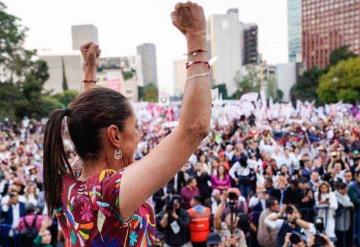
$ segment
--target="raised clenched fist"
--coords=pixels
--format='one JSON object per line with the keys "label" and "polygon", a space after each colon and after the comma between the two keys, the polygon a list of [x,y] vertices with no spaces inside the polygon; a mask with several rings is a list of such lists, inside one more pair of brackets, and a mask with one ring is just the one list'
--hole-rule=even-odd
{"label": "raised clenched fist", "polygon": [[175,6],[175,10],[171,14],[173,25],[177,27],[184,35],[189,36],[199,34],[206,34],[206,22],[204,14],[203,8],[195,3],[188,2],[186,3],[179,3]]}
{"label": "raised clenched fist", "polygon": [[98,45],[94,43],[91,42],[83,45],[82,45],[80,49],[85,63],[85,65],[89,66],[90,65],[96,65],[97,61],[97,58],[100,56],[101,50],[100,50]]}

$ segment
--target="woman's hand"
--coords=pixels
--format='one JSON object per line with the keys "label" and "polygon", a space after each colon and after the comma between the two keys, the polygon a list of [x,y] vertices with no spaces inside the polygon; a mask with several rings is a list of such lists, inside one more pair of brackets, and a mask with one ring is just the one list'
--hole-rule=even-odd
{"label": "woman's hand", "polygon": [[101,51],[98,45],[91,42],[81,46],[80,50],[85,64],[85,66],[96,66],[97,64],[97,59],[99,58]]}
{"label": "woman's hand", "polygon": [[86,91],[96,86],[96,76],[97,60],[99,57],[101,52],[97,44],[92,43],[88,43],[80,47],[84,62],[84,90]]}
{"label": "woman's hand", "polygon": [[206,35],[206,22],[204,14],[203,8],[195,3],[188,2],[186,3],[178,3],[175,7],[175,11],[171,13],[173,25],[177,27],[184,35],[188,37],[194,35]]}

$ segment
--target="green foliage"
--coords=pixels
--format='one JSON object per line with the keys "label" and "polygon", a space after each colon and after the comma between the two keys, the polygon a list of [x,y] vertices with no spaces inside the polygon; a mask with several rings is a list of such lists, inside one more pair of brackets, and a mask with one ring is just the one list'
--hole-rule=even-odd
{"label": "green foliage", "polygon": [[360,57],[355,58],[351,58],[340,62],[336,65],[330,68],[330,70],[320,78],[320,83],[317,92],[322,100],[327,103],[333,103],[339,101],[350,103],[354,102],[359,101],[360,91]]}
{"label": "green foliage", "polygon": [[123,71],[122,74],[125,81],[130,79],[133,78],[134,74],[132,71]]}
{"label": "green foliage", "polygon": [[278,89],[277,90],[276,95],[275,102],[282,102],[284,94],[282,90]]}
{"label": "green foliage", "polygon": [[158,102],[158,88],[153,84],[149,84],[143,87],[143,100],[147,102]]}
{"label": "green foliage", "polygon": [[140,86],[138,86],[138,97],[139,101],[143,101],[144,99],[144,87]]}
{"label": "green foliage", "polygon": [[259,74],[254,67],[250,66],[251,67],[247,67],[247,74],[243,76],[238,72],[237,72],[235,77],[234,78],[235,83],[239,91],[234,93],[233,98],[235,95],[237,99],[238,94],[242,95],[251,92],[259,92],[260,88],[261,80],[259,77]]}
{"label": "green foliage", "polygon": [[342,46],[332,51],[332,53],[330,55],[330,66],[333,66],[337,64],[341,61],[346,60],[350,58],[353,58],[357,56],[356,54],[349,50],[349,46]]}
{"label": "green foliage", "polygon": [[14,104],[20,101],[21,99],[21,93],[18,87],[13,83],[6,82],[4,83],[0,83],[0,120],[4,120],[2,119],[7,118],[15,119],[15,111]]}
{"label": "green foliage", "polygon": [[216,89],[217,88],[223,99],[228,99],[228,95],[227,91],[226,84],[219,84],[213,87],[212,88],[212,89]]}
{"label": "green foliage", "polygon": [[62,67],[62,85],[63,91],[65,91],[69,89],[66,75],[66,71],[65,66],[64,59],[65,58],[61,57]]}
{"label": "green foliage", "polygon": [[267,82],[266,87],[266,98],[269,99],[271,97],[275,102],[277,98],[277,92],[278,88],[276,80],[274,78],[270,78]]}
{"label": "green foliage", "polygon": [[0,83],[0,120],[6,117],[19,120],[25,116],[37,119],[48,116],[49,112],[56,108],[60,108],[64,106],[59,100],[43,92],[43,86],[45,82],[49,78],[48,67],[45,61],[36,59],[36,51],[32,50],[27,50],[22,47],[25,37],[26,28],[22,27],[18,18],[7,13],[5,5],[0,2],[0,71],[3,71]]}
{"label": "green foliage", "polygon": [[316,67],[304,72],[299,78],[297,83],[292,87],[290,93],[291,101],[295,104],[296,100],[305,101],[311,101],[315,100],[316,104],[320,104],[320,100],[318,96],[316,91],[318,87],[319,82],[319,78],[324,74],[325,70],[321,69],[317,67]]}
{"label": "green foliage", "polygon": [[75,90],[67,90],[57,94],[54,97],[58,102],[62,104],[62,107],[60,108],[64,107],[64,108],[68,107],[69,103],[74,99],[75,99],[78,94],[79,93]]}

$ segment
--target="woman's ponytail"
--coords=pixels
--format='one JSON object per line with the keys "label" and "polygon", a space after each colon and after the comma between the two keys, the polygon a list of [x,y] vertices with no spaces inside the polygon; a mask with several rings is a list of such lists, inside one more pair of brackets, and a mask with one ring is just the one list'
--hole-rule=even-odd
{"label": "woman's ponytail", "polygon": [[64,175],[68,173],[72,174],[72,170],[69,162],[67,158],[63,142],[62,133],[62,125],[64,117],[70,115],[70,109],[64,110],[55,110],[50,116],[45,128],[44,139],[43,167],[43,177],[44,183],[46,204],[47,204],[49,215],[53,214],[53,210],[61,205],[61,193],[63,178]]}

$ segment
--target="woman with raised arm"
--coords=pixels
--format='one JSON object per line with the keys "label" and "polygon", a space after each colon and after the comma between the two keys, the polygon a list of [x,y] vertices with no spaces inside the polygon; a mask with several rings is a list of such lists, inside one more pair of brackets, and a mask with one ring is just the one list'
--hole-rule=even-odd
{"label": "woman with raised arm", "polygon": [[[100,54],[97,45],[89,44],[83,47],[82,51],[85,61],[85,76],[84,83],[86,91],[77,97],[66,110],[56,110],[50,116],[45,130],[44,147],[44,179],[47,204],[50,212],[55,212],[61,226],[67,246],[152,246],[154,242],[155,224],[153,209],[146,201],[151,195],[165,185],[185,163],[208,132],[211,112],[211,95],[209,75],[209,67],[205,39],[206,25],[203,9],[195,3],[178,3],[172,15],[173,24],[185,35],[187,41],[189,61],[187,65],[187,79],[179,124],[160,144],[141,160],[133,162],[133,158],[140,136],[136,128],[136,117],[129,101],[121,94],[109,89],[95,87],[96,58]],[[73,174],[65,153],[62,136],[62,123],[65,118],[68,131],[76,152],[83,162],[81,176],[77,179]]]}

